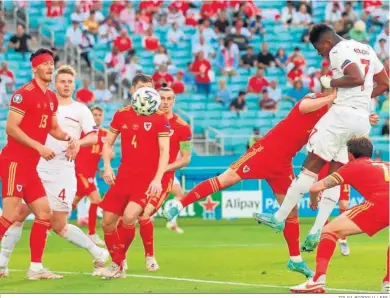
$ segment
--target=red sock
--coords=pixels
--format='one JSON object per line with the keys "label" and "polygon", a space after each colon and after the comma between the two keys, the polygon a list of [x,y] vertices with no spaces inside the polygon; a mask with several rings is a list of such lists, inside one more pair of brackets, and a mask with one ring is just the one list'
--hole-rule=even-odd
{"label": "red sock", "polygon": [[387,268],[386,275],[383,280],[383,282],[388,281],[386,282],[390,282],[389,273],[389,264],[390,260],[389,249],[388,247],[387,256],[387,263],[386,270]]}
{"label": "red sock", "polygon": [[215,177],[204,181],[195,187],[182,198],[180,200],[181,204],[182,202],[183,207],[187,206],[201,199],[206,197],[211,194],[218,192],[221,188],[219,181],[217,177]]}
{"label": "red sock", "polygon": [[77,208],[77,204],[72,203],[72,211],[73,211]]}
{"label": "red sock", "polygon": [[336,234],[330,233],[323,233],[320,240],[317,253],[316,260],[316,271],[315,275],[313,278],[314,282],[315,281],[322,275],[326,274],[330,260],[334,252],[338,238]]}
{"label": "red sock", "polygon": [[127,225],[121,220],[120,220],[117,227],[118,234],[122,245],[121,258],[122,256],[123,260],[126,258],[126,254],[128,249],[133,241],[135,237],[136,227],[135,229],[135,224],[131,225]]}
{"label": "red sock", "polygon": [[297,216],[293,217],[288,217],[285,222],[285,227],[283,231],[284,237],[287,243],[290,257],[297,256],[301,255],[300,254],[300,248],[299,244],[300,236],[300,229],[299,220]]}
{"label": "red sock", "polygon": [[12,225],[12,222],[6,219],[5,217],[1,216],[0,219],[0,242],[1,240],[4,236],[9,227]]}
{"label": "red sock", "polygon": [[96,230],[97,214],[97,209],[98,205],[97,204],[93,204],[91,203],[89,210],[89,218],[88,223],[89,235],[93,235],[96,234]]}
{"label": "red sock", "polygon": [[50,225],[50,221],[48,220],[35,219],[32,226],[30,236],[30,244],[31,258],[31,262],[40,263],[42,262],[42,259],[46,243],[47,235],[51,227]]}
{"label": "red sock", "polygon": [[[348,210],[346,209],[339,208],[341,209],[338,211],[340,211],[340,215],[346,211]],[[343,240],[346,240],[348,238],[345,237],[343,237],[339,239]]]}
{"label": "red sock", "polygon": [[121,259],[121,255],[120,252],[122,247],[121,246],[119,236],[117,230],[113,231],[104,233],[104,239],[108,250],[111,256],[113,262],[121,266],[122,264],[123,259]]}
{"label": "red sock", "polygon": [[154,227],[153,222],[149,219],[145,220],[139,221],[140,227],[140,233],[143,243],[144,247],[145,257],[150,256],[154,256]]}

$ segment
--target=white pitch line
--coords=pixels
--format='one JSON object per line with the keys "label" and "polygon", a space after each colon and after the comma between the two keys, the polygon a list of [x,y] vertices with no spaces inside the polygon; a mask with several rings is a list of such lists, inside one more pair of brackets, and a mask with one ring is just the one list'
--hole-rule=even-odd
{"label": "white pitch line", "polygon": [[[231,285],[249,287],[269,288],[290,289],[290,286],[272,285],[261,284],[245,283],[237,282],[221,281],[205,280],[188,278],[172,277],[164,276],[148,275],[126,274],[126,277],[153,279],[168,280],[190,282],[197,283],[210,284],[227,285]],[[330,291],[340,292],[353,293],[378,294],[380,292],[376,292],[365,290],[347,289],[331,288],[326,289]],[[83,272],[72,272],[56,271],[53,273],[68,275],[86,275],[91,276],[91,273]],[[10,272],[25,272],[25,270],[15,269],[11,269]]]}
{"label": "white pitch line", "polygon": [[[251,243],[253,244],[219,244],[201,245],[195,244],[191,245],[180,245],[182,244],[174,245],[158,245],[158,248],[235,248],[244,247],[242,248],[249,247],[247,248],[254,247],[263,247],[270,246],[278,244],[279,243],[261,243],[255,244]],[[15,251],[28,251],[31,249],[28,247],[22,247],[20,248],[16,248]],[[132,245],[131,248],[134,248],[139,249],[144,247],[141,245]],[[60,250],[74,250],[74,248],[63,248]]]}

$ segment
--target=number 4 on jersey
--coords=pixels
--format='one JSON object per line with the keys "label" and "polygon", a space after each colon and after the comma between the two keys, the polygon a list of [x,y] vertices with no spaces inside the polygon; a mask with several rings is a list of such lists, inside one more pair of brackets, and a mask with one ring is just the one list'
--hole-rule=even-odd
{"label": "number 4 on jersey", "polygon": [[59,194],[58,197],[64,201],[66,197],[65,190],[66,189],[62,189]]}

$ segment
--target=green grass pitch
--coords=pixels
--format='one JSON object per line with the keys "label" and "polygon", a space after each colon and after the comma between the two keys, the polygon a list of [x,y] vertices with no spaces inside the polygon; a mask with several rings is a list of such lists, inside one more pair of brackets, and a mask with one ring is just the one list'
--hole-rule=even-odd
{"label": "green grass pitch", "polygon": [[[145,269],[142,244],[138,231],[136,239],[128,253],[129,270],[127,278],[118,280],[103,280],[89,275],[92,269],[92,261],[88,253],[72,245],[52,233],[48,238],[44,261],[45,266],[56,272],[64,272],[65,279],[61,280],[29,281],[25,279],[26,271],[29,265],[29,253],[28,242],[30,223],[24,229],[22,239],[18,244],[10,263],[10,277],[0,280],[0,293],[289,293],[288,287],[305,281],[304,277],[299,274],[288,271],[286,265],[288,258],[287,248],[282,235],[256,223],[252,220],[214,221],[205,221],[198,219],[180,219],[180,223],[186,233],[180,235],[167,230],[163,219],[156,219],[155,238],[156,254],[161,270],[152,274]],[[372,239],[364,235],[351,237],[349,241],[351,256],[341,257],[338,246],[331,262],[327,282],[331,293],[343,293],[361,291],[379,292],[385,272],[387,246],[389,241],[387,228]],[[301,242],[314,219],[301,219]],[[315,265],[315,254],[302,254],[313,270]]]}

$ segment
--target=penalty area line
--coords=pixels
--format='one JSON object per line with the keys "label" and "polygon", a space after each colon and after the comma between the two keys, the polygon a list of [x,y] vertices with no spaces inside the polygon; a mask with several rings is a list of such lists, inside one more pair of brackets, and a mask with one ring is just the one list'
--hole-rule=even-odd
{"label": "penalty area line", "polygon": [[[188,278],[174,277],[150,275],[126,274],[126,277],[150,279],[168,280],[175,281],[180,281],[205,284],[230,285],[248,287],[271,288],[290,289],[290,286],[272,285],[263,284],[245,283],[239,282],[221,281],[207,280]],[[351,293],[365,293],[369,294],[378,293],[378,292],[369,291],[365,290],[347,289],[331,288],[327,288],[328,291],[340,292]],[[53,271],[54,273],[68,275],[82,275],[91,276],[91,273],[83,272],[77,272],[57,271]],[[27,272],[24,270],[16,269],[12,269],[11,272]]]}

